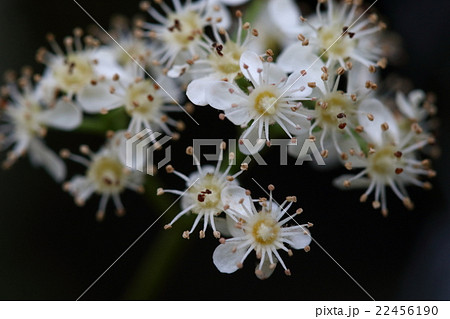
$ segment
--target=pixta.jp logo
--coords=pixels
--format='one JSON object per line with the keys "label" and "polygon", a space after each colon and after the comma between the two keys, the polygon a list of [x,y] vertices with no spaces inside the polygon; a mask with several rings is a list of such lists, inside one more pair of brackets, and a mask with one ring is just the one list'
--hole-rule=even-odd
{"label": "pixta.jp logo", "polygon": [[155,169],[159,169],[171,161],[171,146],[165,147],[165,157],[156,164],[155,165],[154,156],[154,151],[162,148],[162,146],[172,139],[171,137],[164,135],[158,132],[154,132],[149,129],[145,129],[126,141],[126,166],[133,169],[153,176]]}

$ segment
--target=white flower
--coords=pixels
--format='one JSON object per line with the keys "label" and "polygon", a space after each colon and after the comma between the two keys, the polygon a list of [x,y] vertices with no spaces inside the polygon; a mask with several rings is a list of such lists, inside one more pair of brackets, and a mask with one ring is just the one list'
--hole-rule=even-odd
{"label": "white flower", "polygon": [[67,150],[62,150],[60,155],[64,158],[68,158],[87,167],[87,170],[84,176],[78,175],[74,176],[70,181],[64,185],[64,189],[74,196],[77,205],[83,206],[88,199],[95,193],[101,196],[98,210],[96,216],[98,221],[103,220],[109,199],[112,198],[115,206],[117,215],[121,216],[126,212],[119,196],[127,189],[141,193],[144,191],[143,186],[144,175],[137,171],[132,171],[125,166],[121,161],[117,152],[117,148],[112,145],[107,145],[101,149],[97,153],[93,153],[86,145],[80,147],[81,152],[90,158],[86,158],[78,155],[72,154]]}
{"label": "white flower", "polygon": [[[181,93],[180,89],[173,80],[161,75],[157,76],[157,83],[161,84],[163,89],[149,78],[145,77],[144,71],[134,63],[127,70],[121,69],[120,76],[118,72],[110,78],[104,78],[93,85],[89,85],[78,97],[79,102],[86,111],[90,113],[106,113],[111,110],[122,107],[131,118],[128,128],[128,135],[134,135],[146,128],[155,132],[160,128],[169,136],[176,137],[176,134],[172,132],[169,126],[173,126],[181,130],[184,128],[184,123],[173,119],[167,116],[166,112],[179,112],[183,110],[178,106],[174,105],[174,99],[181,97]],[[170,96],[165,92],[170,92]]]}
{"label": "white flower", "polygon": [[[242,54],[240,61],[241,72],[249,79],[253,86],[249,88],[249,93],[244,92],[238,85],[223,81],[211,83],[208,88],[207,101],[214,108],[224,111],[224,116],[236,125],[246,126],[253,121],[250,127],[245,130],[241,136],[241,140],[247,139],[251,141],[252,145],[256,145],[256,142],[264,138],[269,143],[269,126],[277,122],[289,137],[304,129],[309,129],[310,124],[309,117],[297,112],[297,105],[299,100],[307,100],[312,90],[307,84],[308,75],[304,76],[299,73],[287,77],[284,72],[272,63],[263,63],[260,57],[255,53],[248,51]],[[244,146],[241,151],[249,153]]]}
{"label": "white flower", "polygon": [[427,99],[425,92],[421,90],[413,90],[407,96],[402,92],[398,91],[396,94],[396,104],[401,113],[410,121],[415,122],[421,122],[425,120],[428,116],[436,113],[436,109],[432,102]]}
{"label": "white flower", "polygon": [[349,150],[350,157],[346,165],[347,169],[358,168],[364,169],[356,175],[343,175],[335,181],[337,187],[368,187],[360,199],[364,203],[370,194],[375,190],[375,198],[372,204],[375,209],[380,208],[385,217],[388,213],[385,187],[390,187],[395,194],[404,204],[409,209],[413,209],[413,204],[408,196],[405,186],[412,184],[427,189],[431,188],[431,183],[421,181],[420,176],[434,177],[435,172],[429,168],[429,160],[420,161],[416,158],[415,151],[433,142],[433,138],[423,132],[422,128],[416,123],[412,124],[408,134],[404,135],[397,121],[393,115],[378,99],[367,99],[360,104],[359,122],[364,130],[362,135],[367,141],[369,148],[366,154],[360,151],[359,145],[354,145],[353,149]]}
{"label": "white flower", "polygon": [[[200,57],[194,60],[190,60],[183,65],[177,66],[169,71],[168,75],[172,77],[177,77],[186,72],[192,79],[187,87],[186,95],[195,105],[207,105],[206,93],[208,86],[211,81],[227,81],[232,83],[236,78],[242,75],[239,62],[242,54],[246,51],[249,45],[259,32],[254,29],[251,31],[249,23],[242,24],[242,13],[237,10],[236,15],[239,21],[236,33],[236,40],[232,40],[226,30],[222,28],[219,30],[216,23],[212,23],[212,39],[205,35],[204,38],[208,46],[205,57]],[[242,37],[243,29],[246,33],[246,37]],[[221,40],[223,35],[226,41]]]}
{"label": "white flower", "polygon": [[114,56],[109,48],[99,47],[99,41],[89,36],[84,37],[85,45],[84,49],[81,39],[82,33],[82,29],[75,29],[74,33],[74,37],[65,37],[64,42],[66,52],[59,46],[55,40],[53,35],[48,35],[48,40],[54,52],[55,53],[51,53],[42,47],[38,52],[37,57],[38,61],[45,64],[46,68],[43,74],[41,83],[49,93],[46,94],[62,92],[70,99],[84,93],[85,89],[90,87],[91,83],[95,83],[105,77],[109,77],[118,72],[118,65],[114,58]]}
{"label": "white flower", "polygon": [[148,12],[157,23],[141,22],[140,25],[146,32],[150,38],[156,40],[160,44],[154,52],[154,57],[158,63],[164,65],[168,68],[172,67],[174,63],[178,64],[181,60],[182,65],[187,60],[202,54],[204,45],[203,38],[204,28],[209,25],[214,21],[218,22],[221,27],[228,27],[230,20],[229,14],[224,7],[217,3],[212,5],[208,0],[202,0],[194,2],[189,0],[183,4],[178,0],[172,0],[174,9],[170,8],[164,1],[155,1],[164,13],[164,15],[154,8],[147,1],[141,2],[141,9]]}
{"label": "white flower", "polygon": [[252,200],[249,191],[246,192],[247,201],[242,198],[240,202],[241,206],[236,214],[240,219],[239,224],[229,220],[230,225],[229,229],[234,238],[226,239],[221,238],[221,243],[214,252],[213,257],[213,262],[219,270],[224,273],[232,273],[243,267],[243,264],[248,255],[254,250],[258,259],[260,259],[259,265],[256,268],[255,273],[259,279],[265,279],[270,276],[275,268],[278,261],[280,262],[285,271],[285,275],[291,275],[290,271],[286,266],[278,251],[280,249],[286,251],[290,257],[293,251],[285,246],[285,243],[294,249],[304,249],[309,252],[309,245],[311,241],[311,237],[308,229],[312,224],[307,224],[291,226],[286,227],[285,224],[294,218],[294,216],[301,213],[303,209],[298,209],[294,215],[290,215],[282,219],[296,199],[292,196],[287,197],[285,201],[279,206],[273,202],[272,195],[273,185],[269,185],[270,195],[269,201],[263,198],[259,200],[262,206],[261,210],[258,212]]}
{"label": "white flower", "polygon": [[[321,128],[320,143],[321,153],[326,157],[328,153],[328,149],[324,147],[324,141],[331,138],[332,144],[339,155],[345,158],[346,154],[342,149],[342,145],[344,139],[353,139],[355,143],[353,131],[359,132],[363,129],[359,126],[358,115],[360,113],[359,106],[373,91],[372,85],[376,85],[369,81],[361,82],[359,88],[354,86],[354,77],[361,79],[362,77],[357,74],[358,70],[350,70],[348,78],[346,91],[337,90],[344,70],[341,66],[336,72],[337,76],[328,73],[327,67],[322,67],[323,72],[322,77],[322,85],[317,85],[317,89],[313,93],[315,101],[314,109],[313,122],[309,131],[309,137],[315,136],[314,129]],[[355,72],[353,77],[351,72]],[[362,71],[362,67],[358,69]],[[361,72],[364,74],[369,72]]]}
{"label": "white flower", "polygon": [[57,181],[62,181],[66,173],[65,165],[42,141],[46,134],[48,128],[53,128],[63,130],[73,130],[81,123],[82,117],[81,111],[71,103],[62,98],[54,101],[48,106],[39,98],[42,94],[40,91],[40,86],[34,88],[29,78],[30,74],[26,74],[20,80],[22,90],[11,80],[7,85],[7,93],[11,100],[10,103],[6,103],[6,108],[3,120],[4,124],[0,125],[0,132],[2,136],[2,148],[7,148],[14,145],[12,149],[8,154],[7,160],[3,163],[5,167],[10,167],[19,157],[28,152],[31,160],[34,164],[44,167],[52,176]]}
{"label": "white flower", "polygon": [[[220,238],[220,232],[217,231],[214,218],[224,212],[228,214],[237,221],[232,215],[230,211],[230,207],[236,207],[240,198],[245,194],[245,190],[237,185],[235,178],[247,169],[247,165],[242,165],[240,171],[233,175],[229,176],[229,172],[232,166],[231,163],[225,171],[221,173],[220,168],[222,161],[223,150],[225,147],[225,143],[221,143],[221,154],[216,167],[208,166],[201,166],[193,151],[192,146],[187,149],[188,154],[193,155],[198,171],[190,175],[189,177],[177,171],[169,164],[166,168],[167,173],[174,173],[185,181],[187,189],[183,191],[171,189],[165,189],[159,188],[156,195],[161,195],[165,193],[171,193],[182,196],[181,203],[182,211],[174,217],[172,221],[163,228],[168,229],[182,216],[191,213],[197,215],[193,225],[190,230],[183,231],[183,238],[188,239],[190,235],[195,229],[202,218],[204,219],[203,229],[199,233],[200,238],[204,238],[207,225],[210,224],[213,230],[213,234],[216,238]],[[234,159],[234,154],[230,152],[230,160]]]}
{"label": "white flower", "polygon": [[298,50],[300,55],[301,53],[299,49],[303,46],[311,46],[311,49],[318,55],[323,55],[327,68],[333,68],[338,65],[346,69],[348,61],[361,63],[375,72],[375,65],[385,67],[385,61],[380,59],[382,50],[378,43],[377,33],[386,26],[382,23],[377,23],[377,16],[373,14],[367,18],[362,17],[358,20],[362,11],[360,7],[360,1],[346,1],[342,4],[338,4],[333,0],[327,2],[327,12],[321,12],[321,6],[324,1],[318,1],[316,14],[308,19],[300,18],[304,23],[302,32],[297,36],[300,42],[292,45],[288,50]]}
{"label": "white flower", "polygon": [[[136,30],[131,28],[127,19],[121,16],[117,16],[112,19],[112,27],[107,34],[102,30],[100,29],[94,34],[110,47],[111,51],[114,56],[114,60],[121,66],[125,68],[134,66],[132,65],[136,63],[136,61],[144,67],[149,67],[151,63],[152,49],[151,42],[146,38],[144,36],[141,30]],[[109,35],[113,37],[115,41],[113,41]]]}

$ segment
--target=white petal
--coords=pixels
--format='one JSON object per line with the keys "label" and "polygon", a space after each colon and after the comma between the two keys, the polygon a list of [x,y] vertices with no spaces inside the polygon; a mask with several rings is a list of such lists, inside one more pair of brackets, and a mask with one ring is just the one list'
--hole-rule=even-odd
{"label": "white petal", "polygon": [[[302,249],[309,245],[310,244],[312,239],[311,238],[310,233],[306,226],[302,228],[304,229],[299,229],[289,233],[285,235],[286,238],[292,242],[292,244],[288,244],[293,248],[296,249]],[[284,229],[285,230],[289,230],[289,227]]]}
{"label": "white petal", "polygon": [[[209,0],[207,10],[207,17],[212,17],[213,20],[217,20],[219,17],[221,21],[216,25],[220,28],[228,29],[228,28],[231,24],[231,17],[229,12],[226,7],[222,5],[219,1],[220,0]],[[204,5],[202,1],[200,1],[196,2],[200,5]]]}
{"label": "white petal", "polygon": [[[264,280],[270,277],[273,273],[275,269],[270,267],[271,264],[269,259],[266,255],[266,257],[261,268],[262,274],[254,272],[259,280]],[[272,256],[274,264],[277,265],[278,263],[278,259],[274,256]],[[256,267],[256,269],[259,269],[259,263]],[[273,255],[271,251],[270,254],[272,254]]]}
{"label": "white petal", "polygon": [[41,113],[41,121],[47,125],[47,126],[63,130],[72,130],[78,127],[82,120],[82,114],[81,110],[70,101],[65,101],[62,97],[55,105],[52,109],[46,110]]}
{"label": "white petal", "polygon": [[365,87],[365,82],[370,81],[375,83],[379,83],[379,72],[375,73],[371,73],[368,67],[360,63],[355,61],[350,72],[348,72],[347,93],[360,95],[361,94],[365,94],[369,91]]}
{"label": "white petal", "polygon": [[308,86],[308,79],[306,76],[302,76],[299,72],[295,72],[289,76],[285,84],[282,89],[283,91],[287,91],[285,96],[290,96],[296,99],[300,99],[311,96],[312,88]]}
{"label": "white petal", "polygon": [[[276,64],[271,63],[267,63],[265,66],[264,73],[268,71],[268,82],[265,84],[271,84],[281,86],[283,86],[287,79],[288,78],[285,71],[280,67]],[[263,79],[265,75],[266,74],[264,74]]]}
{"label": "white petal", "polygon": [[187,88],[186,94],[190,101],[195,104],[203,106],[208,104],[207,93],[212,79],[208,77],[204,77],[206,78],[201,78],[190,82]]}
{"label": "white petal", "polygon": [[[360,104],[358,117],[360,123],[364,128],[364,132],[368,135],[372,142],[379,146],[383,144],[383,134],[389,134],[393,139],[393,141],[397,143],[399,140],[399,130],[397,124],[393,115],[389,109],[382,104],[379,100],[371,98],[365,100]],[[381,125],[386,122],[389,126],[389,130],[385,132],[381,129]],[[375,120],[370,121],[367,117],[368,114],[372,114]]]}
{"label": "white petal", "polygon": [[245,236],[245,232],[241,229],[234,227],[236,226],[236,222],[228,215],[226,216],[227,228],[232,237],[238,238],[241,237]]}
{"label": "white petal", "polygon": [[213,262],[220,272],[225,273],[232,273],[239,269],[237,265],[243,257],[246,251],[247,247],[242,248],[233,252],[233,250],[239,242],[227,242],[227,240],[224,244],[220,244],[215,250],[213,254]]}
{"label": "white petal", "polygon": [[300,27],[300,22],[299,18],[301,15],[300,11],[298,7],[293,0],[270,0],[268,4],[268,11],[271,16],[271,20],[278,28],[284,32],[289,35],[298,34]]}
{"label": "white petal", "polygon": [[167,72],[167,76],[171,78],[177,78],[184,74],[185,73],[188,66],[185,64],[181,65],[176,65],[172,66],[170,70]]}
{"label": "white petal", "polygon": [[363,177],[357,179],[352,181],[349,187],[344,187],[344,182],[350,179],[356,175],[345,174],[338,177],[333,180],[333,185],[337,188],[343,190],[358,189],[365,188],[369,187],[371,181],[369,178]]}
{"label": "white petal", "polygon": [[237,211],[244,218],[247,214],[245,210],[239,202],[242,199],[244,199],[243,205],[250,211],[250,202],[249,198],[246,194],[246,190],[239,186],[231,185],[224,188],[221,193],[221,197],[223,205],[229,205],[231,209]]}
{"label": "white petal", "polygon": [[[239,143],[239,148],[240,152],[246,155],[252,155],[257,153],[264,147],[265,143],[265,139],[264,137],[260,138],[259,137],[258,127],[259,123],[255,123],[255,124],[246,129],[242,134],[239,140],[243,139],[243,144]],[[247,134],[248,130],[250,132]],[[243,138],[245,135],[245,139]]]}
{"label": "white petal", "polygon": [[110,93],[110,86],[109,81],[104,81],[106,82],[101,82],[96,85],[88,85],[79,92],[77,96],[77,100],[84,110],[89,113],[99,113],[103,109],[110,110],[118,107],[123,104],[123,100],[118,96]]}
{"label": "white petal", "polygon": [[421,90],[414,90],[410,92],[408,96],[409,101],[416,107],[417,107],[425,100],[426,96],[425,92]]}
{"label": "white petal", "polygon": [[232,237],[232,235],[229,230],[226,218],[220,217],[214,217],[214,222],[216,229],[216,230],[220,232],[221,236],[226,237]]}
{"label": "white petal", "polygon": [[47,147],[38,139],[33,139],[29,146],[29,154],[31,162],[35,165],[44,167],[51,176],[58,182],[62,182],[66,175],[66,167],[63,161],[52,151]]}
{"label": "white petal", "polygon": [[241,71],[245,77],[252,81],[255,86],[260,84],[259,77],[261,76],[259,71],[263,70],[263,63],[261,60],[259,55],[251,51],[246,51],[241,55],[240,62],[240,67]]}
{"label": "white petal", "polygon": [[244,96],[240,96],[240,89],[236,86],[228,82],[221,81],[217,81],[212,83],[207,91],[207,100],[210,105],[214,108],[221,110],[231,109],[234,104],[240,106],[244,106],[248,103]]}

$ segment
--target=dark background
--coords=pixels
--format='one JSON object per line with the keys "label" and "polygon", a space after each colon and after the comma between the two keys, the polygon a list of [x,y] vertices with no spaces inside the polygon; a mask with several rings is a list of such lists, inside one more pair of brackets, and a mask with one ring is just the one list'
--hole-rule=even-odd
{"label": "dark background", "polygon": [[[391,193],[389,199],[390,217],[384,218],[365,204],[358,203],[360,192],[342,192],[331,187],[331,180],[344,171],[338,170],[324,174],[309,167],[278,166],[278,152],[267,153],[266,159],[272,166],[256,167],[242,176],[241,183],[256,195],[264,196],[251,178],[255,178],[262,186],[272,183],[277,186],[276,197],[280,200],[286,195],[297,195],[305,213],[297,220],[313,222],[312,236],[377,300],[404,299],[450,299],[450,211],[448,201],[450,196],[449,143],[449,86],[450,56],[449,26],[450,4],[447,0],[379,0],[376,6],[390,28],[401,35],[406,56],[389,70],[410,78],[415,87],[436,93],[442,125],[439,138],[443,150],[441,158],[433,163],[438,174],[431,192],[410,188],[417,209],[409,213]],[[155,208],[136,194],[127,193],[124,199],[129,214],[119,219],[110,211],[103,223],[96,223],[94,216],[98,202],[92,199],[84,209],[77,208],[70,197],[41,169],[33,169],[24,157],[10,171],[0,171],[0,300],[75,300],[168,206]],[[176,224],[172,230],[164,233],[162,227],[178,210],[177,204],[121,259],[83,296],[84,300],[150,299],[163,300],[369,300],[368,296],[314,243],[310,253],[294,252],[293,258],[285,259],[294,275],[287,278],[279,268],[269,280],[260,281],[254,276],[253,257],[247,260],[244,269],[230,275],[220,274],[212,263],[212,252],[218,243],[209,236],[201,242],[195,235],[188,242],[179,236],[185,228]],[[35,51],[45,43],[45,34],[51,30],[60,40],[77,26],[85,27],[92,22],[72,0],[47,0],[41,1],[17,0],[0,2],[0,73],[10,69],[18,70],[26,64],[40,68],[34,61]],[[191,169],[183,151],[193,137],[233,138],[234,126],[217,120],[217,112],[209,108],[197,108],[195,118],[202,124],[198,126],[185,119],[189,128],[177,144],[173,164],[187,174]],[[138,12],[138,1],[85,1],[78,1],[103,25],[107,27],[111,14],[120,13],[130,17]],[[55,150],[68,146],[74,150],[80,143],[89,143],[94,148],[102,143],[102,137],[51,132],[48,142]],[[158,178],[166,180],[165,185],[182,189],[182,182],[162,172]],[[70,175],[83,172],[76,164],[69,163]],[[149,186],[152,193],[162,184],[153,179]],[[174,242],[178,246],[171,255],[166,253]],[[168,203],[174,198],[166,194]]]}

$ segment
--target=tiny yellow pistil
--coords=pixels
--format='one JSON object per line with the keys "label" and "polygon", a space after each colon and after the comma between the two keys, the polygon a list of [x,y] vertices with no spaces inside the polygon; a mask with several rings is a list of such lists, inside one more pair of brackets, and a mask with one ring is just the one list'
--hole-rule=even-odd
{"label": "tiny yellow pistil", "polygon": [[239,61],[242,54],[242,48],[235,43],[228,40],[220,49],[216,48],[216,52],[209,55],[209,59],[213,68],[215,69],[215,71],[221,74],[226,78],[230,77],[234,77],[240,72],[240,68]]}
{"label": "tiny yellow pistil", "polygon": [[343,114],[348,115],[352,112],[354,108],[354,104],[352,100],[348,97],[340,92],[334,92],[328,94],[317,102],[315,108],[318,114],[318,120],[321,126],[337,126],[342,120]]}
{"label": "tiny yellow pistil", "polygon": [[93,160],[92,165],[89,167],[87,175],[89,179],[93,181],[96,187],[96,191],[100,193],[118,193],[122,191],[124,187],[125,181],[125,174],[123,166],[118,159],[111,158],[106,156],[102,156]]}
{"label": "tiny yellow pistil", "polygon": [[158,95],[154,86],[150,80],[138,80],[130,84],[126,93],[126,101],[125,108],[127,112],[130,116],[137,114],[145,118],[150,121],[154,120],[158,120],[160,116],[160,108],[163,103],[162,98]]}
{"label": "tiny yellow pistil", "polygon": [[274,218],[269,213],[265,212],[259,212],[257,221],[251,226],[251,233],[256,243],[263,245],[269,245],[273,244],[276,239],[278,238],[278,234],[280,230],[280,226],[279,226]]}
{"label": "tiny yellow pistil", "polygon": [[90,83],[93,78],[94,72],[93,68],[90,62],[87,57],[81,55],[81,54],[74,53],[68,55],[65,59],[64,64],[57,66],[53,71],[53,75],[60,88],[65,92],[72,92],[77,93],[83,88]]}
{"label": "tiny yellow pistil", "polygon": [[258,114],[267,116],[271,116],[277,113],[279,107],[277,101],[280,95],[279,96],[278,92],[275,87],[264,86],[256,88],[250,95],[250,100],[253,101],[253,106],[255,110]]}
{"label": "tiny yellow pistil", "polygon": [[356,46],[356,39],[351,39],[348,34],[342,35],[345,26],[339,24],[335,24],[330,26],[324,26],[318,30],[318,37],[322,50],[328,50],[325,54],[327,57],[332,56],[337,57],[344,58],[348,57],[350,53]]}
{"label": "tiny yellow pistil", "polygon": [[185,12],[169,15],[168,18],[170,22],[170,26],[167,31],[163,34],[166,41],[177,45],[180,49],[185,50],[189,47],[192,40],[197,40],[201,37],[202,33],[202,21],[200,16],[197,12],[193,11],[189,11]]}
{"label": "tiny yellow pistil", "polygon": [[369,164],[369,172],[376,175],[380,177],[389,177],[393,175],[398,165],[396,165],[399,160],[395,155],[396,150],[394,146],[388,145],[374,151],[374,153],[368,156]]}

